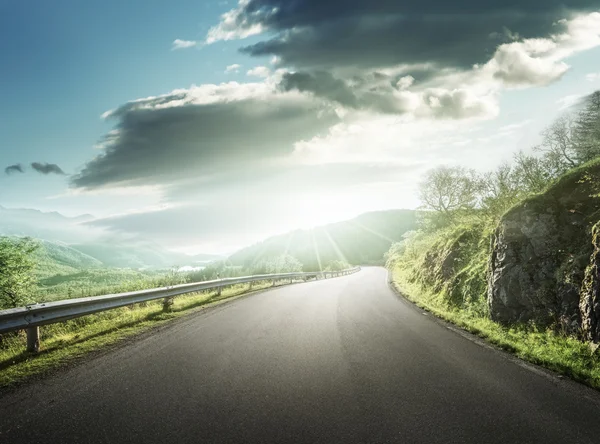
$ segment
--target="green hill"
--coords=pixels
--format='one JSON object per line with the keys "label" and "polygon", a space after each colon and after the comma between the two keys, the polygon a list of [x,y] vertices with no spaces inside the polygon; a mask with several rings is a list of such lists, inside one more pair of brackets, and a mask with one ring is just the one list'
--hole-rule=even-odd
{"label": "green hill", "polygon": [[37,240],[40,247],[36,252],[37,265],[36,272],[38,278],[44,278],[59,274],[68,274],[76,272],[83,269],[103,268],[103,264],[97,259],[67,245],[59,242],[54,242],[43,240]]}
{"label": "green hill", "polygon": [[415,211],[410,210],[391,210],[366,213],[350,220],[319,227],[309,230],[297,230],[284,235],[269,238],[264,241],[241,250],[229,257],[230,264],[251,268],[258,262],[275,258],[285,254],[293,256],[301,262],[305,271],[318,270],[325,267],[331,262],[337,260],[345,261],[351,264],[365,264],[382,263],[385,254],[393,243],[399,241],[406,232],[414,229],[416,225]]}
{"label": "green hill", "polygon": [[143,269],[148,268],[168,268],[179,265],[187,265],[193,261],[190,257],[182,254],[171,252],[159,246],[147,242],[114,244],[116,243],[97,243],[77,244],[72,247],[84,253],[101,261],[106,267]]}

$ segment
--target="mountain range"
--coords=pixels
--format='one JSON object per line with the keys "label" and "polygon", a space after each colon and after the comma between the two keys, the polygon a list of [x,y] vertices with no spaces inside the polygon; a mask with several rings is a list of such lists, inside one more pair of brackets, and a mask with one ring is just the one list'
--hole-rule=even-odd
{"label": "mountain range", "polygon": [[[40,276],[72,273],[79,270],[99,268],[163,269],[175,266],[197,266],[225,258],[217,255],[203,254],[191,256],[171,251],[151,241],[140,239],[107,238],[107,233],[85,224],[95,218],[90,215],[68,217],[56,212],[45,212],[28,209],[8,209],[0,206],[0,235],[17,236],[28,236],[41,240],[38,255]],[[353,219],[306,230],[298,230],[282,235],[271,237],[256,244],[242,249],[230,256],[226,261],[231,265],[252,268],[262,261],[268,261],[285,254],[293,256],[302,263],[306,271],[324,268],[332,261],[340,260],[353,264],[381,263],[385,254],[393,242],[399,241],[406,232],[416,227],[415,212],[411,210],[389,210],[363,214]]]}
{"label": "mountain range", "polygon": [[353,219],[306,230],[298,230],[282,235],[269,238],[261,242],[241,250],[229,257],[231,264],[251,268],[261,261],[266,261],[285,254],[293,256],[303,264],[305,271],[318,270],[326,267],[328,263],[339,260],[354,264],[377,264],[383,262],[385,254],[393,243],[401,240],[403,235],[416,228],[416,212],[412,210],[389,210],[365,213]]}
{"label": "mountain range", "polygon": [[83,215],[75,217],[69,217],[56,212],[44,212],[32,209],[9,209],[0,206],[0,235],[9,236],[26,236],[40,240],[39,260],[41,260],[40,269],[68,271],[100,267],[144,269],[151,268],[168,268],[180,265],[195,265],[222,258],[221,256],[206,254],[191,256],[171,251],[153,242],[143,239],[128,239],[110,236],[106,232],[85,223],[95,219],[92,215]]}

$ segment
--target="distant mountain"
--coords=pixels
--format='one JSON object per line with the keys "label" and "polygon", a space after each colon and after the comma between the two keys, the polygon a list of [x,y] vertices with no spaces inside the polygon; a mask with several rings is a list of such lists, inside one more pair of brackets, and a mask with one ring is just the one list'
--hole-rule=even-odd
{"label": "distant mountain", "polygon": [[351,220],[323,226],[310,230],[297,230],[284,235],[269,238],[264,241],[236,252],[228,259],[232,264],[250,267],[263,260],[269,260],[287,253],[297,258],[304,266],[304,271],[317,270],[334,260],[345,260],[352,264],[360,264],[381,263],[385,254],[389,249],[392,243],[399,241],[406,232],[412,230],[416,227],[416,212],[411,210],[390,210],[366,213]]}
{"label": "distant mountain", "polygon": [[[78,270],[100,266],[116,268],[146,269],[151,268],[169,268],[174,266],[203,264],[223,257],[203,254],[195,257],[173,252],[147,240],[123,238],[85,223],[94,220],[94,216],[87,214],[75,217],[68,217],[56,212],[44,212],[33,209],[8,209],[0,206],[0,236],[28,236],[42,241],[47,248],[43,249],[45,259],[40,262],[50,270],[58,270],[65,267]],[[73,259],[72,263],[66,258],[70,255]],[[85,257],[94,261],[84,260]]]}
{"label": "distant mountain", "polygon": [[92,241],[98,238],[103,234],[101,230],[84,225],[82,224],[94,218],[90,215],[86,215],[75,217],[68,217],[56,212],[44,212],[32,209],[8,209],[0,206],[0,235],[26,236],[56,242],[63,242],[69,244],[87,242]]}

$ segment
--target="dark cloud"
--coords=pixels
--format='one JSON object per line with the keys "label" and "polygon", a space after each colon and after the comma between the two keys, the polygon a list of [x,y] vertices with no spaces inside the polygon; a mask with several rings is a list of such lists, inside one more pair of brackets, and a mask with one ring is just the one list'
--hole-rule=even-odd
{"label": "dark cloud", "polygon": [[316,0],[251,0],[232,15],[234,19],[219,26],[225,31],[249,29],[257,24],[276,33],[275,37],[246,47],[242,51],[255,56],[274,55],[280,57],[282,63],[300,68],[329,69],[344,67],[370,68],[400,64],[413,64],[433,62],[442,67],[468,68],[474,64],[488,61],[498,45],[518,38],[541,37],[558,32],[561,27],[556,24],[557,20],[570,17],[573,12],[598,10],[597,0],[578,0],[566,2],[559,0],[460,0],[456,1],[432,0],[405,2],[394,0],[332,0],[328,1]]}
{"label": "dark cloud", "polygon": [[[227,95],[215,102],[213,85],[208,85],[208,89],[199,88],[161,97],[132,102],[109,114],[118,120],[116,131],[110,133],[104,142],[104,152],[86,165],[81,172],[72,178],[72,186],[82,188],[96,188],[118,184],[123,185],[171,184],[192,177],[210,177],[225,170],[230,171],[244,168],[291,153],[295,142],[318,135],[340,120],[337,115],[312,98],[295,93],[284,94],[261,90],[248,95],[241,86],[225,86],[226,92],[217,89]],[[204,103],[210,99],[213,103]]]}
{"label": "dark cloud", "polygon": [[336,102],[348,108],[367,109],[386,114],[403,114],[411,110],[411,101],[395,88],[393,77],[378,72],[362,76],[355,76],[349,80],[338,79],[328,72],[318,71],[313,73],[301,72],[284,74],[279,85],[285,91],[295,90],[303,92],[308,92],[320,97]]}
{"label": "dark cloud", "polygon": [[13,165],[8,166],[4,169],[5,173],[5,174],[9,175],[15,173],[24,173],[24,170],[22,165],[20,164],[15,164]]}
{"label": "dark cloud", "polygon": [[50,174],[65,175],[64,171],[57,165],[48,163],[32,162],[31,166],[34,170],[42,174],[46,175]]}

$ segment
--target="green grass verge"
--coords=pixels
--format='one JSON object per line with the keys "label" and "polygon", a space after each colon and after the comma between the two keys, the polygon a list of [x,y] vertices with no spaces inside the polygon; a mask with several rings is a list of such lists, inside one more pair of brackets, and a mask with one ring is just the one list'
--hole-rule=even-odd
{"label": "green grass verge", "polygon": [[[14,335],[4,335],[0,337],[0,388],[4,389],[73,363],[90,353],[99,351],[169,322],[229,299],[249,293],[249,285],[238,285],[224,289],[219,297],[216,292],[188,294],[176,297],[171,312],[165,314],[162,310],[162,300],[111,310],[61,323],[48,325],[40,328],[42,350],[36,354],[26,352],[26,336],[24,331]],[[252,291],[271,287],[271,283],[255,283]]]}
{"label": "green grass verge", "polygon": [[589,345],[569,336],[561,334],[551,330],[542,330],[529,326],[505,327],[491,320],[476,313],[448,307],[438,295],[420,285],[412,283],[408,280],[404,270],[399,266],[391,270],[392,282],[396,289],[412,302],[438,317],[482,338],[488,342],[525,360],[571,378],[594,388],[600,389],[600,350],[593,352]]}

